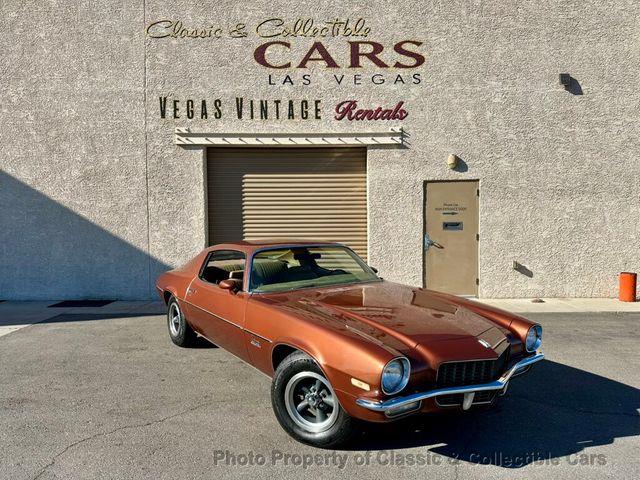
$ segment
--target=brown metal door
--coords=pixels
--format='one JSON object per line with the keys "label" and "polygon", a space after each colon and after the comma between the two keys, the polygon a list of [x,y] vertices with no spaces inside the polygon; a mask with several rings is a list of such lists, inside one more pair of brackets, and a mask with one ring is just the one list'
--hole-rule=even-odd
{"label": "brown metal door", "polygon": [[425,194],[425,235],[424,239],[425,259],[425,284],[426,288],[454,294],[476,296],[478,289],[478,210],[479,200],[478,181],[454,181],[450,182],[427,182]]}
{"label": "brown metal door", "polygon": [[270,238],[303,238],[317,241],[322,240],[338,241],[352,247],[363,259],[367,258],[367,213],[366,148],[219,148],[209,148],[207,172],[209,243],[215,244],[244,239],[251,240]]}

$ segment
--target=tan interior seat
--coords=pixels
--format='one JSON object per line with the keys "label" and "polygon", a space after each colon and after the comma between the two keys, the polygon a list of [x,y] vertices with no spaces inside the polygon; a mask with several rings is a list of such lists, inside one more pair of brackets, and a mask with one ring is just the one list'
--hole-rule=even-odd
{"label": "tan interior seat", "polygon": [[[208,282],[217,284],[222,280],[231,278],[231,274],[235,272],[234,278],[238,278],[236,272],[244,270],[244,264],[220,264],[212,267],[212,265],[205,267],[202,274],[202,278]],[[241,280],[241,274],[240,277]]]}
{"label": "tan interior seat", "polygon": [[252,284],[255,286],[273,283],[274,279],[287,269],[287,264],[281,261],[264,259],[255,259],[253,267],[253,277]]}

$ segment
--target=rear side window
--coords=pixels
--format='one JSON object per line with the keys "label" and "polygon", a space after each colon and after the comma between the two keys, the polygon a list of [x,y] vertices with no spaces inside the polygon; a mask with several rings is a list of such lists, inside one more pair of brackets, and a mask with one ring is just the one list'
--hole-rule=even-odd
{"label": "rear side window", "polygon": [[246,261],[246,255],[242,252],[231,250],[218,250],[210,253],[204,263],[199,276],[201,280],[214,284],[216,284],[225,279],[235,279],[243,281],[244,272]]}

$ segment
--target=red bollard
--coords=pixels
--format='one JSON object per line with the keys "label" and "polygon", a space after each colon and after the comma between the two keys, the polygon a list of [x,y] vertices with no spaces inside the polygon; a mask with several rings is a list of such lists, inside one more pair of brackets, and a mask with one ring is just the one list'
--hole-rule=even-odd
{"label": "red bollard", "polygon": [[619,300],[625,302],[636,302],[636,297],[637,275],[638,274],[630,272],[621,272],[619,278]]}

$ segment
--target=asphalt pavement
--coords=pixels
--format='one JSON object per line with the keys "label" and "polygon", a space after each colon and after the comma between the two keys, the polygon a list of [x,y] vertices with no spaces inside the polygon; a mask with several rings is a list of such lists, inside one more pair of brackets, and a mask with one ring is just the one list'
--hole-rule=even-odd
{"label": "asphalt pavement", "polygon": [[640,354],[640,313],[538,313],[527,315],[543,324],[545,333],[544,349],[547,359],[511,384],[508,393],[493,408],[409,418],[392,426],[366,428],[346,450],[320,450],[295,442],[280,428],[270,408],[270,379],[225,351],[204,343],[198,348],[180,349],[169,342],[164,318],[153,309],[119,312],[97,310],[53,312],[44,321],[6,333],[0,340],[0,479],[137,479],[228,478],[255,477],[284,479],[310,475],[319,478],[363,477],[368,478],[472,479],[483,478],[640,478]]}

